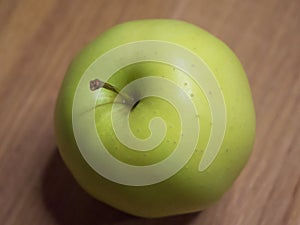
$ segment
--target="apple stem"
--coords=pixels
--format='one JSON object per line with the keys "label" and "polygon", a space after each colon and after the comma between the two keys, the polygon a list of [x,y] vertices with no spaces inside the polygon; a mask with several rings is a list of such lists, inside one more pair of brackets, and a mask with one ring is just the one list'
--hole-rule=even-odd
{"label": "apple stem", "polygon": [[98,79],[93,79],[95,80],[91,80],[90,83],[90,90],[93,91],[94,91],[100,88],[104,88],[112,91],[118,94],[120,93],[113,87],[113,86],[108,83],[101,81]]}
{"label": "apple stem", "polygon": [[102,81],[98,79],[95,79],[90,81],[90,90],[93,91],[98,90],[96,89],[103,88],[109,90],[116,93],[116,94],[120,94],[124,99],[123,99],[122,103],[126,104],[127,103],[126,100],[130,102],[134,101],[133,100],[132,98],[126,95],[120,93],[115,87],[108,83]]}

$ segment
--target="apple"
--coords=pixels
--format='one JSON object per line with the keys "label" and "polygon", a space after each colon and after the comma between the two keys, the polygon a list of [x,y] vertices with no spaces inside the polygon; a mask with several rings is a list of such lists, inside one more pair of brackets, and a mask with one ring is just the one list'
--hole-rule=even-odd
{"label": "apple", "polygon": [[255,114],[249,85],[243,68],[236,56],[224,43],[212,35],[196,26],[183,21],[167,19],[150,19],[123,23],[108,30],[82,50],[74,59],[68,69],[58,96],[55,113],[55,130],[58,147],[63,160],[79,184],[95,198],[127,213],[142,217],[161,217],[203,210],[219,199],[231,186],[247,162],[253,146],[255,131]]}

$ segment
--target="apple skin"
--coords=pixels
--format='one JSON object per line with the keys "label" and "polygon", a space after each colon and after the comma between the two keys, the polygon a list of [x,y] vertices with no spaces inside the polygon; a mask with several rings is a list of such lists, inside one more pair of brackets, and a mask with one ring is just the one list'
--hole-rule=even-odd
{"label": "apple skin", "polygon": [[[255,133],[255,114],[251,94],[246,75],[239,61],[232,51],[221,41],[207,32],[191,24],[182,21],[166,19],[150,19],[124,23],[116,26],[107,31],[81,51],[73,60],[67,72],[58,96],[55,114],[55,130],[58,147],[63,160],[79,184],[92,196],[120,210],[136,216],[153,218],[193,212],[203,210],[219,199],[233,183],[247,162],[253,146]],[[214,74],[222,90],[226,107],[227,126],[223,142],[219,152],[212,164],[205,171],[198,172],[198,166],[209,137],[211,126],[211,118],[208,104],[203,93],[190,78],[180,70],[175,70],[168,65],[152,62],[145,62],[132,65],[122,69],[110,78],[109,83],[120,89],[130,82],[141,77],[154,76],[163,76],[175,82],[179,87],[188,89],[193,92],[201,123],[201,133],[197,147],[191,159],[180,171],[170,178],[159,183],[145,186],[132,186],[119,184],[106,179],[93,170],[81,155],[74,136],[72,122],[72,105],[77,86],[84,72],[99,56],[120,45],[140,40],[159,40],[171,42],[185,47],[201,58]],[[166,137],[162,144],[152,151],[148,153],[132,151],[123,146],[117,139],[112,128],[110,115],[112,104],[102,104],[115,98],[115,94],[108,90],[104,90],[97,103],[95,114],[97,130],[105,145],[112,155],[122,161],[135,165],[148,165],[166,158],[172,151],[180,135],[180,121],[175,109],[163,100],[152,97],[141,100],[130,115],[130,123],[133,133],[140,138],[145,138],[149,135],[148,124],[151,118],[158,115],[164,120],[168,128]],[[120,105],[121,110],[127,105]]]}

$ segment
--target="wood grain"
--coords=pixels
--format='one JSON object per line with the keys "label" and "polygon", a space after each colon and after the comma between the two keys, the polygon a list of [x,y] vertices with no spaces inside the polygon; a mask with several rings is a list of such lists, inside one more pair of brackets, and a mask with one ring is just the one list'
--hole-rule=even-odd
{"label": "wood grain", "polygon": [[[251,225],[300,225],[300,48],[300,1],[296,0],[246,0],[242,1],[232,0],[217,1],[203,0],[163,0],[137,0],[83,1],[53,0],[38,1],[32,0],[1,0],[0,5],[0,125],[0,224],[5,225],[35,224],[52,225],[101,225],[105,224],[124,225],[152,224]],[[68,65],[74,55],[85,45],[106,29],[120,22],[136,19],[161,17],[182,19],[204,28],[222,39],[237,53],[247,72],[252,90],[257,114],[257,138],[251,159],[234,185],[219,202],[201,213],[151,220],[129,216],[94,200],[81,190],[69,173],[58,155],[54,138],[53,121],[53,112],[58,90]]]}

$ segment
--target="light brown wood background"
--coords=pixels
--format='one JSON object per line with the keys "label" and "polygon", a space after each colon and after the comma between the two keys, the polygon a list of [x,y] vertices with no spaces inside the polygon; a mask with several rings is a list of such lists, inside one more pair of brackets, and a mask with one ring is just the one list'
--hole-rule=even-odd
{"label": "light brown wood background", "polygon": [[[0,8],[0,225],[102,225],[106,224],[119,225],[161,224],[208,225],[300,225],[300,44],[300,0],[226,0],[222,1],[206,0],[163,0],[112,0],[108,1],[26,0],[1,0]],[[257,116],[257,137],[253,153],[246,167],[231,189],[226,193],[222,199],[204,212],[155,220],[142,219],[127,215],[93,199],[83,192],[70,175],[58,154],[54,138],[53,119],[54,106],[58,91],[68,65],[75,53],[106,29],[120,22],[136,19],[161,17],[183,19],[206,29],[226,42],[236,53],[242,62],[248,75],[253,94]]]}

